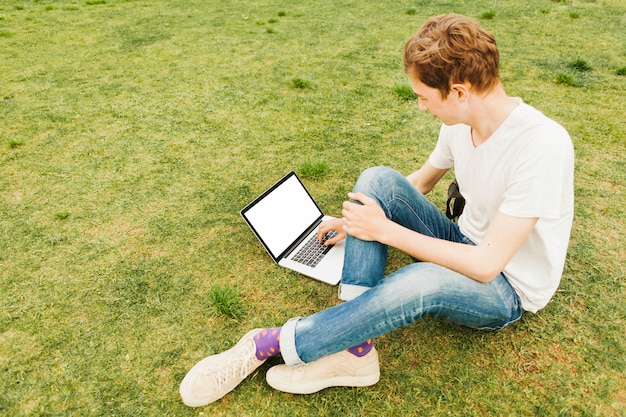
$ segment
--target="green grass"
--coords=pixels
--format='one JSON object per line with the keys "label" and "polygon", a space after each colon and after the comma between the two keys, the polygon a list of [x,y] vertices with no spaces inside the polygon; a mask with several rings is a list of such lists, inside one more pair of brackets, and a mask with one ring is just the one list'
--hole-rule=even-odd
{"label": "green grass", "polygon": [[494,19],[496,15],[495,11],[491,10],[490,10],[480,14],[480,18],[485,20],[489,20]]}
{"label": "green grass", "polygon": [[[626,153],[623,3],[617,0],[572,2],[539,0],[492,2],[399,1],[319,2],[158,0],[146,1],[0,0],[0,415],[13,416],[329,416],[410,415],[433,416],[620,416],[626,414],[626,340],[624,194]],[[289,170],[297,170],[324,211],[339,216],[342,202],[363,168],[386,164],[408,174],[426,159],[435,143],[440,122],[418,111],[416,100],[402,99],[396,87],[408,84],[399,59],[403,42],[431,15],[454,11],[480,19],[486,9],[498,18],[480,20],[498,38],[505,88],[563,124],[570,131],[576,147],[576,216],[562,286],[547,308],[498,333],[480,333],[428,319],[376,340],[383,366],[381,382],[369,389],[330,389],[307,397],[274,392],[263,380],[267,364],[219,403],[195,410],[183,406],[177,395],[178,384],[189,368],[202,357],[228,348],[251,327],[280,325],[291,316],[305,315],[337,303],[335,289],[275,266],[239,216],[239,209]],[[444,209],[446,181],[433,191],[431,198]],[[390,271],[408,262],[404,255],[391,250]],[[579,60],[594,68],[585,71],[569,66]],[[297,79],[315,82],[302,89],[292,83]],[[559,73],[572,77],[571,83],[558,83]]]}
{"label": "green grass", "polygon": [[570,86],[574,84],[574,78],[572,75],[565,73],[558,73],[556,76],[556,80],[557,84],[561,84]]}
{"label": "green grass", "polygon": [[296,77],[291,80],[293,87],[300,89],[305,89],[310,87],[312,82],[304,78]]}
{"label": "green grass", "polygon": [[579,58],[569,63],[568,64],[568,68],[569,68],[576,71],[585,72],[591,71],[593,70],[592,66],[583,59]]}
{"label": "green grass", "polygon": [[208,301],[212,308],[215,314],[227,316],[227,317],[237,319],[242,318],[245,314],[244,304],[236,290],[229,286],[225,286],[217,285],[209,290],[208,295]]}
{"label": "green grass", "polygon": [[301,178],[305,178],[320,179],[326,177],[330,172],[330,168],[327,162],[321,161],[305,161],[298,167],[297,171]]}
{"label": "green grass", "polygon": [[407,84],[399,84],[395,86],[393,90],[396,95],[402,100],[417,100],[417,97],[414,92],[411,86]]}

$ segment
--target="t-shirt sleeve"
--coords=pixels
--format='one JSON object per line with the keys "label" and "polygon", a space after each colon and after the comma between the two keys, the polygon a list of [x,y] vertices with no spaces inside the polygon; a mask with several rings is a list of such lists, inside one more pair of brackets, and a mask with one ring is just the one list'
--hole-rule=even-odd
{"label": "t-shirt sleeve", "polygon": [[454,167],[454,159],[451,144],[453,133],[449,126],[442,125],[437,143],[428,160],[432,166],[438,169],[449,169]]}

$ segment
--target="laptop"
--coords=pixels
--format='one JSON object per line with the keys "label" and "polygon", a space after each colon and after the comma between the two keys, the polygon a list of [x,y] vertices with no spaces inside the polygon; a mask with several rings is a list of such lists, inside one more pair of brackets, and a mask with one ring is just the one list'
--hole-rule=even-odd
{"label": "laptop", "polygon": [[[275,262],[279,265],[328,284],[335,285],[340,281],[343,264],[345,242],[343,241],[331,246],[320,245],[317,239],[317,228],[321,222],[333,218],[324,215],[297,175],[292,171],[281,179],[239,212]],[[330,232],[324,239],[332,237],[335,232]],[[303,254],[308,251],[312,253]]]}

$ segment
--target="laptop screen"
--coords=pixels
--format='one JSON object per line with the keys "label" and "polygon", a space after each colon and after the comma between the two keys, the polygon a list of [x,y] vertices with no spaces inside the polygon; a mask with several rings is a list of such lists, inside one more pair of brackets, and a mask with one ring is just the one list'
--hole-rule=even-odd
{"label": "laptop screen", "polygon": [[323,217],[323,214],[293,171],[257,199],[242,210],[241,214],[255,232],[273,258],[277,259],[305,232],[316,222]]}

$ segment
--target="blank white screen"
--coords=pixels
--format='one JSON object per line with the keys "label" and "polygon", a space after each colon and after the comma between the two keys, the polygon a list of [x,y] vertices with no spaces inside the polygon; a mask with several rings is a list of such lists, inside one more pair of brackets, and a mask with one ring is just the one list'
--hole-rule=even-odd
{"label": "blank white screen", "polygon": [[247,219],[267,246],[274,257],[278,256],[306,230],[321,214],[319,210],[311,198],[295,176],[292,176],[246,212]]}

